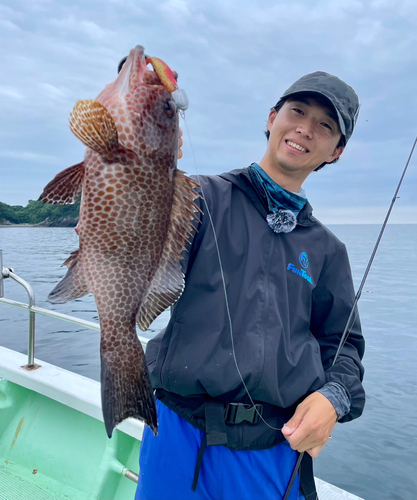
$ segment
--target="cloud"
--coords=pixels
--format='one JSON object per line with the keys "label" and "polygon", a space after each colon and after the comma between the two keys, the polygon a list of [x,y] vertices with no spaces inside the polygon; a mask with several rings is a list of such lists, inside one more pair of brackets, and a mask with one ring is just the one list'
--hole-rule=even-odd
{"label": "cloud", "polygon": [[6,30],[15,32],[20,30],[19,26],[16,25],[16,24],[9,20],[0,19],[0,27],[6,29]]}
{"label": "cloud", "polygon": [[80,30],[87,34],[91,39],[96,40],[101,40],[108,36],[109,32],[108,30],[105,30],[99,26],[95,23],[90,21],[82,21],[80,24]]}
{"label": "cloud", "polygon": [[[187,118],[200,173],[216,173],[259,161],[265,150],[264,128],[269,109],[291,83],[307,72],[322,70],[338,75],[356,89],[362,103],[357,129],[339,164],[328,168],[307,181],[307,193],[319,210],[333,208],[339,210],[338,220],[356,217],[349,207],[382,207],[391,196],[415,133],[414,111],[417,107],[415,89],[417,4],[410,0],[397,3],[386,0],[319,0],[315,2],[300,0],[294,2],[201,0],[168,0],[157,3],[152,0],[130,0],[53,2],[48,0],[15,1],[8,7],[0,6],[0,44],[8,49],[0,52],[0,95],[3,112],[0,116],[0,155],[10,171],[9,183],[18,177],[21,195],[11,194],[8,200],[23,203],[37,195],[37,191],[56,174],[55,161],[69,165],[81,160],[83,148],[68,130],[68,116],[77,99],[93,98],[116,77],[117,62],[135,45],[142,44],[150,55],[158,56],[179,72],[179,85],[187,91],[190,102]],[[417,176],[412,163],[401,193],[403,206],[413,206],[413,197],[417,187]],[[187,139],[180,167],[195,174]]]}
{"label": "cloud", "polygon": [[178,16],[178,18],[183,19],[191,17],[190,3],[185,0],[168,0],[161,3],[160,8],[161,11],[164,11],[170,15]]}
{"label": "cloud", "polygon": [[357,24],[357,31],[355,36],[353,39],[353,43],[355,44],[368,46],[377,42],[379,38],[384,36],[384,28],[382,22],[378,20],[367,18],[369,19],[360,19]]}
{"label": "cloud", "polygon": [[8,6],[3,4],[0,4],[0,15],[1,19],[5,20],[5,19],[9,20],[13,19],[14,20],[22,19],[22,15],[19,11]]}
{"label": "cloud", "polygon": [[9,98],[19,99],[23,99],[24,96],[17,90],[14,88],[12,88],[4,86],[0,86],[0,95],[2,95]]}
{"label": "cloud", "polygon": [[84,34],[94,41],[99,41],[114,34],[113,30],[101,28],[95,21],[81,20],[73,15],[69,16],[64,18],[54,18],[47,20],[47,24],[65,32]]}
{"label": "cloud", "polygon": [[59,163],[62,161],[60,158],[50,155],[18,150],[0,150],[0,157],[13,159],[18,160],[22,160],[32,162],[44,162],[56,164],[58,161]]}
{"label": "cloud", "polygon": [[69,93],[68,89],[67,89],[63,87],[57,87],[51,84],[47,83],[41,83],[40,82],[39,87],[42,93],[44,93],[47,98],[50,98],[54,100],[60,100],[64,99],[68,97],[70,93]]}

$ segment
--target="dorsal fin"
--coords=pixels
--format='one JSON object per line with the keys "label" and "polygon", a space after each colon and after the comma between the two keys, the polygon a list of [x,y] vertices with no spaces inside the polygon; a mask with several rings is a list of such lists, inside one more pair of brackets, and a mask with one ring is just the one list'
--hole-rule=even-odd
{"label": "dorsal fin", "polygon": [[141,330],[145,331],[156,317],[180,298],[184,287],[184,278],[181,268],[182,252],[186,249],[186,245],[195,227],[192,222],[195,218],[195,212],[202,212],[193,202],[199,196],[195,190],[199,185],[181,171],[176,169],[174,181],[175,185],[169,230],[167,236],[158,268],[153,278],[147,293],[143,300],[137,315],[137,321]]}
{"label": "dorsal fin", "polygon": [[91,100],[78,100],[70,116],[70,129],[74,134],[83,144],[96,152],[106,159],[111,161],[118,149],[118,135],[116,125],[108,110],[99,102]]}
{"label": "dorsal fin", "polygon": [[39,199],[45,203],[56,204],[74,204],[81,194],[82,184],[84,173],[84,164],[81,162],[66,169],[57,174],[55,178],[50,182],[47,185],[44,189]]}

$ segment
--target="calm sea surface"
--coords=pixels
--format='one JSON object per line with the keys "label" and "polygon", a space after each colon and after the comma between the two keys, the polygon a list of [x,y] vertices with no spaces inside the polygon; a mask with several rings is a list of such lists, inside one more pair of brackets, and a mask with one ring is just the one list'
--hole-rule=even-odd
{"label": "calm sea surface", "polygon": [[[417,262],[417,225],[388,225],[365,287],[359,306],[367,347],[364,363],[366,368],[365,383],[367,402],[363,416],[350,423],[336,426],[332,439],[315,461],[315,475],[368,500],[415,500],[417,496],[417,322],[417,274],[413,264]],[[46,297],[56,283],[64,276],[66,268],[59,267],[69,254],[78,247],[78,238],[72,228],[0,228],[0,248],[3,252],[4,266],[14,268],[15,272],[34,286],[36,305],[92,321],[98,321],[94,301],[91,295],[63,305],[52,305],[46,302]],[[35,357],[94,379],[99,380],[99,333],[38,315]],[[348,246],[356,290],[359,286],[380,227],[371,225],[337,225],[328,227]],[[23,310],[0,304],[0,345],[27,353],[28,314]],[[5,297],[27,303],[27,293],[10,279],[5,281]],[[151,337],[166,325],[168,314],[164,312],[151,326],[145,336]]]}

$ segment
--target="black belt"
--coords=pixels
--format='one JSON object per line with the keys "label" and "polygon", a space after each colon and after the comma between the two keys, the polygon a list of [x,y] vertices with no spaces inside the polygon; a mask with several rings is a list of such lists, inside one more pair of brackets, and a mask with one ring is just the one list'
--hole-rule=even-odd
{"label": "black belt", "polygon": [[215,400],[205,402],[205,435],[200,447],[197,459],[192,487],[192,490],[195,491],[197,486],[203,456],[206,446],[212,446],[227,445],[226,423],[231,424],[239,424],[243,422],[248,422],[255,425],[259,422],[263,412],[263,404],[250,405],[241,403],[228,403],[225,409],[223,403]]}
{"label": "black belt", "polygon": [[263,410],[263,405],[261,404],[252,405],[240,403],[229,403],[226,408],[224,418],[226,423],[231,424],[239,424],[243,422],[247,422],[251,424],[257,424],[260,420],[262,416]]}

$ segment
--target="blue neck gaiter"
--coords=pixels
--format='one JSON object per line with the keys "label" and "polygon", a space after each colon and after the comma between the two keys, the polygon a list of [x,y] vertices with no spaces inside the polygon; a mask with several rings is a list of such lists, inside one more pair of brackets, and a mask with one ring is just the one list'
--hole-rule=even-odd
{"label": "blue neck gaiter", "polygon": [[263,192],[267,200],[270,213],[266,219],[270,227],[274,232],[278,233],[282,232],[287,233],[292,231],[295,227],[297,223],[297,217],[299,213],[303,208],[307,202],[304,191],[301,189],[299,194],[286,190],[270,178],[267,174],[257,163],[253,163],[250,168],[258,184],[258,188]]}

